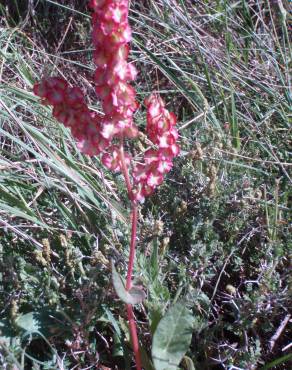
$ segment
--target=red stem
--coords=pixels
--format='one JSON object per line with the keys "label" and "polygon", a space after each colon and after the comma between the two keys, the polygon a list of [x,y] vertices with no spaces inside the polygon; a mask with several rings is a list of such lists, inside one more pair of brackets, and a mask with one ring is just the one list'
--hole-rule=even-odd
{"label": "red stem", "polygon": [[137,370],[142,370],[141,357],[140,353],[138,336],[137,331],[136,323],[133,311],[133,308],[131,304],[127,304],[127,313],[131,338],[132,342],[132,346],[135,357],[136,367]]}
{"label": "red stem", "polygon": [[128,265],[127,277],[126,284],[126,290],[130,290],[132,283],[132,276],[134,263],[135,257],[135,250],[136,238],[137,228],[138,214],[138,210],[137,206],[133,202],[132,204],[132,223],[131,234],[130,251]]}
{"label": "red stem", "polygon": [[132,188],[129,175],[128,169],[125,162],[124,151],[123,143],[123,139],[122,138],[120,145],[120,153],[121,169],[123,173],[125,180],[126,185],[129,199],[132,199]]}
{"label": "red stem", "polygon": [[[132,209],[131,216],[132,220],[131,225],[131,231],[130,252],[129,257],[126,284],[126,290],[130,290],[132,285],[132,278],[135,256],[135,251],[137,232],[138,212],[138,208],[136,204],[132,200]],[[139,348],[139,343],[136,323],[134,315],[133,308],[131,304],[127,304],[127,314],[129,325],[130,334],[132,343],[133,351],[135,356],[136,368],[138,370],[142,370],[140,349]],[[123,139],[120,146],[120,155],[121,167],[125,180],[127,188],[129,199],[132,199],[132,188],[129,175],[128,169],[126,165],[124,156]]]}

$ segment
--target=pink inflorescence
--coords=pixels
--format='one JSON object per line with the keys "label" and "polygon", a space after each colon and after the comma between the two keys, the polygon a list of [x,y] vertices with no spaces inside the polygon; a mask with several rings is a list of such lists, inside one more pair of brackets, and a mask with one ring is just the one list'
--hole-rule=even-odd
{"label": "pink inflorescence", "polygon": [[100,154],[102,152],[110,145],[110,141],[101,135],[101,126],[103,119],[103,117],[92,111],[91,112],[85,102],[84,96],[81,90],[77,87],[69,87],[67,82],[61,78],[51,77],[42,80],[40,83],[35,84],[33,90],[36,95],[42,98],[44,105],[53,105],[53,116],[60,122],[71,129],[72,135],[76,138],[78,147],[80,151],[91,156]]}
{"label": "pink inflorescence", "polygon": [[170,171],[173,159],[179,152],[179,148],[176,142],[179,135],[174,127],[176,123],[176,117],[166,109],[163,101],[158,95],[153,94],[145,100],[147,111],[147,122],[146,133],[155,146],[155,149],[148,149],[144,155],[143,162],[135,165],[130,155],[121,151],[119,146],[114,142],[129,138],[135,138],[138,134],[138,130],[133,120],[133,115],[139,106],[136,100],[136,93],[134,89],[129,83],[136,78],[137,71],[133,64],[127,62],[129,50],[128,44],[131,40],[131,31],[128,21],[128,0],[91,0],[90,5],[93,11],[92,20],[93,27],[94,59],[97,68],[94,77],[96,93],[102,104],[104,115],[100,115],[90,110],[86,104],[82,91],[77,87],[70,87],[66,81],[60,78],[52,77],[43,80],[34,86],[34,93],[42,98],[44,104],[49,104],[53,106],[53,114],[56,119],[71,129],[72,134],[77,141],[77,145],[82,152],[91,156],[102,153],[102,163],[112,171],[121,171],[123,166],[132,164],[133,186],[131,197],[133,201],[143,201],[146,195],[150,195],[163,180],[163,175]]}
{"label": "pink inflorescence", "polygon": [[178,138],[178,133],[174,126],[176,123],[176,118],[174,114],[169,112],[165,107],[163,100],[157,94],[152,94],[149,98],[145,99],[145,104],[147,108],[147,121],[146,132],[149,139],[156,145],[157,149],[148,149],[144,155],[144,163],[136,165],[133,171],[133,177],[135,186],[133,191],[134,199],[138,201],[143,201],[145,197],[153,193],[154,189],[163,182],[163,175],[171,171],[173,158],[179,154],[179,148],[176,142]]}
{"label": "pink inflorescence", "polygon": [[94,56],[94,60],[97,67],[94,78],[95,82],[95,88],[97,95],[102,103],[103,110],[107,119],[103,124],[102,133],[105,137],[111,139],[115,137],[125,137],[132,138],[137,136],[138,130],[133,121],[133,114],[139,106],[135,99],[136,93],[134,89],[128,82],[133,81],[136,77],[137,71],[133,64],[127,62],[129,50],[128,44],[131,40],[131,31],[128,21],[128,0],[92,0],[90,4],[94,12],[92,17],[93,31],[92,36],[95,49]]}

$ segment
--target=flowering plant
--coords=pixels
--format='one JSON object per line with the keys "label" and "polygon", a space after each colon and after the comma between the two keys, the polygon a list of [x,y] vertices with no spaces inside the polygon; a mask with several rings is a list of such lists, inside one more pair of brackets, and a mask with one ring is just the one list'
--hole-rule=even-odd
{"label": "flowering plant", "polygon": [[[96,71],[94,77],[96,93],[101,103],[104,114],[100,115],[88,108],[83,94],[80,88],[71,86],[63,79],[56,77],[45,78],[34,86],[34,93],[42,99],[42,103],[53,106],[53,116],[71,130],[81,152],[88,155],[92,156],[101,154],[101,162],[110,170],[123,173],[132,209],[132,228],[129,260],[126,284],[126,290],[130,291],[132,284],[132,276],[135,253],[136,233],[138,217],[138,203],[144,201],[145,197],[150,195],[163,181],[163,176],[171,170],[173,158],[179,154],[179,147],[177,143],[178,133],[175,127],[176,121],[175,115],[167,110],[161,97],[154,93],[144,101],[147,111],[146,135],[154,147],[146,150],[142,161],[135,162],[130,153],[124,150],[124,140],[136,138],[139,132],[133,117],[135,112],[139,107],[135,90],[129,83],[137,77],[137,71],[134,65],[127,62],[129,51],[129,43],[132,37],[128,19],[128,0],[90,0],[90,6],[93,12],[92,17],[94,53],[94,61],[96,65]],[[127,312],[133,348],[135,356],[137,370],[141,370],[141,359],[139,349],[137,332],[132,305],[127,303]]]}

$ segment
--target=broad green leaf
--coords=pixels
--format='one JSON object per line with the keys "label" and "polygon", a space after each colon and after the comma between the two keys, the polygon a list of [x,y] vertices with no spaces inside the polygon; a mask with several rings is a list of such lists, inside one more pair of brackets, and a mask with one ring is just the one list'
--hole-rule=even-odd
{"label": "broad green leaf", "polygon": [[36,314],[37,313],[31,312],[26,314],[25,314],[18,317],[16,321],[16,325],[22,329],[28,332],[35,333],[40,331],[41,324]]}
{"label": "broad green leaf", "polygon": [[114,262],[112,262],[112,274],[113,284],[116,292],[119,298],[124,302],[128,304],[134,305],[140,303],[144,300],[146,296],[144,291],[139,287],[133,286],[128,292],[125,288],[124,282],[123,281],[117,271],[114,265]]}
{"label": "broad green leaf", "polygon": [[27,333],[31,333],[36,334],[42,337],[47,337],[58,334],[58,333],[66,331],[66,323],[63,316],[60,312],[54,312],[48,309],[44,309],[37,312],[30,312],[19,316],[15,321],[16,325]]}
{"label": "broad green leaf", "polygon": [[178,302],[170,308],[159,323],[153,337],[152,354],[154,365],[156,370],[176,370],[188,348],[190,344],[192,336],[192,327],[193,319],[189,311],[182,302]]}

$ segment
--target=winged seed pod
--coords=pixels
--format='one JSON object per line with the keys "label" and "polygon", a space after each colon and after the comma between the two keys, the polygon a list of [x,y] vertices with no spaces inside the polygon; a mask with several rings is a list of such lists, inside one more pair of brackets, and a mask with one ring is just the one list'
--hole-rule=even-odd
{"label": "winged seed pod", "polygon": [[[91,0],[90,5],[93,11],[92,18],[92,38],[95,49],[94,58],[96,69],[94,77],[96,93],[102,105],[104,115],[100,115],[88,108],[83,93],[79,87],[70,87],[66,81],[60,78],[54,77],[45,78],[34,86],[34,93],[43,99],[43,104],[53,105],[53,116],[60,122],[70,129],[80,151],[91,156],[102,154],[102,163],[109,169],[115,172],[122,171],[122,161],[119,143],[125,138],[134,138],[138,136],[138,129],[134,122],[133,116],[139,105],[136,99],[136,91],[129,83],[137,77],[137,71],[134,65],[127,62],[129,51],[129,43],[132,37],[128,19],[128,0]],[[176,120],[175,115],[167,110],[163,101],[158,95],[153,94],[144,101],[147,109],[147,121],[146,132],[148,137],[154,145],[156,149],[147,149],[141,162],[135,164],[130,154],[123,151],[124,164],[129,168],[131,164],[133,182],[130,196],[132,201],[143,202],[163,181],[163,177],[172,167],[172,160],[179,152],[179,148],[176,142],[179,134],[175,128]]]}

